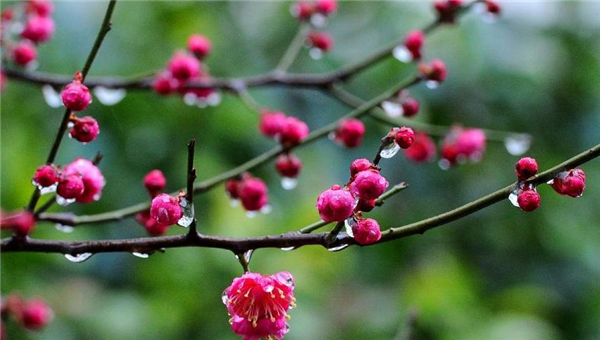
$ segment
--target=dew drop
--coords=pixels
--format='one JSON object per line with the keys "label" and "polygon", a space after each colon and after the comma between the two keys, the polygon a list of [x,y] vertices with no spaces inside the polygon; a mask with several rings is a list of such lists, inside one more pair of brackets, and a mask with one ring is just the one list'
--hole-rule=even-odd
{"label": "dew drop", "polygon": [[313,14],[310,19],[310,23],[316,28],[321,28],[327,25],[327,17],[320,13],[315,13],[317,14]]}
{"label": "dew drop", "polygon": [[388,116],[393,117],[399,117],[403,115],[403,109],[401,104],[397,102],[393,101],[385,101],[381,103],[381,106],[384,111]]}
{"label": "dew drop", "polygon": [[266,205],[265,205],[260,209],[260,213],[264,214],[268,214],[272,212],[272,206],[268,204]]}
{"label": "dew drop", "polygon": [[193,106],[197,104],[197,97],[195,94],[191,93],[187,93],[183,96],[183,100],[186,105]]}
{"label": "dew drop", "polygon": [[229,202],[231,207],[237,207],[241,204],[240,203],[239,199],[236,199],[230,198]]}
{"label": "dew drop", "polygon": [[403,45],[398,45],[393,49],[392,53],[395,59],[399,60],[400,62],[407,63],[411,62],[413,60],[412,53]]}
{"label": "dew drop", "polygon": [[254,252],[253,248],[252,250],[247,250],[249,251],[244,252],[243,257],[246,262],[247,263],[249,264],[251,260],[252,256]]}
{"label": "dew drop", "polygon": [[344,223],[346,232],[350,237],[354,237],[353,231],[353,227],[356,227],[358,224],[355,218],[353,217],[349,217],[351,218],[346,219]]}
{"label": "dew drop", "polygon": [[74,231],[74,227],[58,223],[56,224],[55,225],[55,229],[61,232],[66,233],[71,233]]}
{"label": "dew drop", "polygon": [[385,147],[383,149],[380,153],[380,157],[388,159],[391,158],[396,155],[401,148],[400,147],[396,142],[392,142]]}
{"label": "dew drop", "polygon": [[62,106],[62,100],[60,95],[51,85],[45,84],[47,85],[42,86],[42,93],[45,100],[48,105],[53,108],[57,108]]}
{"label": "dew drop", "polygon": [[440,83],[440,82],[433,80],[429,80],[427,81],[426,82],[426,86],[430,89],[435,89],[439,87]]}
{"label": "dew drop", "polygon": [[282,177],[281,182],[282,188],[286,190],[292,190],[296,188],[298,183],[298,179],[296,178]]}
{"label": "dew drop", "polygon": [[328,135],[328,139],[332,141],[335,141],[337,136],[337,135],[335,131],[331,131]]}
{"label": "dew drop", "polygon": [[38,188],[40,191],[41,195],[46,195],[44,194],[52,193],[56,192],[57,186],[57,184],[52,185],[47,187],[38,186]]}
{"label": "dew drop", "polygon": [[126,90],[121,88],[119,89],[110,89],[102,86],[98,86],[94,88],[94,93],[98,99],[100,103],[107,106],[111,106],[117,104],[125,98],[126,94]]}
{"label": "dew drop", "polygon": [[193,223],[194,219],[194,208],[193,204],[189,204],[188,199],[187,201],[185,198],[180,201],[180,206],[182,207],[183,211],[183,216],[176,222],[179,226],[187,228],[188,227]]}
{"label": "dew drop", "polygon": [[514,156],[519,156],[523,154],[528,151],[531,145],[532,139],[530,135],[526,134],[513,134],[505,138],[504,143],[506,149],[508,153]]}
{"label": "dew drop", "polygon": [[256,211],[247,211],[246,214],[247,217],[250,218],[254,218],[258,215]]}
{"label": "dew drop", "polygon": [[150,254],[146,253],[136,252],[132,252],[132,256],[133,255],[140,258],[149,258]]}
{"label": "dew drop", "polygon": [[449,161],[446,159],[443,158],[438,161],[438,165],[442,170],[446,170],[450,169],[451,165],[450,161]]}
{"label": "dew drop", "polygon": [[68,199],[64,198],[59,195],[56,195],[56,200],[57,204],[61,205],[62,206],[66,206],[73,203],[77,199]]}
{"label": "dew drop", "polygon": [[315,48],[310,48],[309,53],[310,57],[314,60],[319,60],[323,58],[323,52],[321,49]]}
{"label": "dew drop", "polygon": [[227,306],[228,298],[227,289],[225,289],[222,294],[221,297],[222,303]]}
{"label": "dew drop", "polygon": [[516,207],[519,207],[518,200],[518,189],[514,189],[509,195],[508,198],[512,205]]}
{"label": "dew drop", "polygon": [[328,251],[333,252],[337,252],[342,250],[348,247],[350,245],[348,244],[343,244],[336,247],[332,247],[327,249]]}
{"label": "dew drop", "polygon": [[32,72],[37,70],[39,66],[39,62],[36,60],[28,63],[25,67],[26,70]]}
{"label": "dew drop", "polygon": [[553,185],[554,183],[554,179],[549,179],[551,180],[547,181],[548,186],[549,185]]}
{"label": "dew drop", "polygon": [[293,246],[291,247],[286,247],[280,249],[283,251],[291,251],[297,248]]}
{"label": "dew drop", "polygon": [[66,254],[64,255],[66,259],[72,262],[76,263],[80,263],[85,261],[94,255],[91,253],[81,253],[79,254],[72,255],[70,254]]}
{"label": "dew drop", "polygon": [[221,103],[222,99],[222,97],[220,93],[215,91],[216,92],[211,93],[206,99],[206,103],[211,106],[217,106]]}

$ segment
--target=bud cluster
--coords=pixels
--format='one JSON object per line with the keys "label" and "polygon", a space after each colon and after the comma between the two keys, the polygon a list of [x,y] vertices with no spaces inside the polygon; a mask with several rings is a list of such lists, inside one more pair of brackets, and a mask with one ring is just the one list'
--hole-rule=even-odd
{"label": "bud cluster", "polygon": [[230,198],[235,202],[240,201],[245,210],[252,212],[264,210],[268,204],[268,189],[265,183],[261,179],[254,177],[249,173],[245,173],[239,178],[231,179],[226,182],[226,191]]}
{"label": "bud cluster", "polygon": [[[139,224],[143,225],[148,233],[153,236],[158,236],[164,234],[173,223],[159,223],[157,219],[151,216],[150,209],[136,214],[136,220]],[[143,180],[144,187],[146,188],[151,198],[155,198],[161,194],[166,187],[167,181],[162,171],[155,169],[146,174]],[[175,220],[175,224],[182,215],[182,210],[179,204],[178,198],[174,198],[178,204],[171,209],[167,207],[166,211],[175,215],[171,218],[174,219],[178,216],[180,217]],[[158,205],[161,201],[154,202],[153,199],[152,204],[156,211],[158,209]],[[168,195],[164,194],[166,197],[172,197]]]}
{"label": "bud cluster", "polygon": [[13,319],[21,326],[28,330],[34,331],[38,331],[45,327],[49,323],[50,323],[54,316],[52,309],[42,300],[37,298],[28,299],[24,299],[19,295],[15,293],[12,293],[1,300],[1,314],[2,318],[1,331],[1,338],[6,339],[5,328],[5,323]]}

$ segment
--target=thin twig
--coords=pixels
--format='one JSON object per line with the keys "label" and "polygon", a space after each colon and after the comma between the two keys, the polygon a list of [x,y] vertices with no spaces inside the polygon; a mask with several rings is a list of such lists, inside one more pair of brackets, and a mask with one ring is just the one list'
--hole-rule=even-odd
{"label": "thin twig", "polygon": [[[88,241],[69,241],[28,239],[18,242],[11,238],[1,239],[0,250],[4,252],[37,252],[71,254],[115,252],[144,252],[148,253],[163,248],[198,247],[228,249],[237,254],[253,249],[266,248],[281,248],[298,247],[308,245],[320,245],[326,248],[356,244],[353,238],[348,236],[340,237],[332,244],[327,242],[325,238],[328,233],[308,234],[293,232],[283,234],[251,238],[231,238],[201,235],[196,238],[190,239],[186,235],[116,240]],[[421,233],[464,217],[483,209],[495,203],[506,200],[515,185],[514,183],[486,196],[443,214],[427,219],[400,227],[389,229],[382,233],[382,238],[377,244]],[[600,143],[592,148],[581,153],[541,173],[527,182],[535,184],[542,184],[553,178],[558,172],[577,167],[600,156]]]}
{"label": "thin twig", "polygon": [[194,182],[197,177],[196,170],[194,166],[195,139],[191,139],[188,145],[188,154],[187,177],[186,204],[187,204],[186,209],[190,211],[192,216],[192,221],[189,227],[188,236],[193,237],[197,236],[197,220],[195,215],[194,202],[194,195],[193,190]]}
{"label": "thin twig", "polygon": [[[110,20],[116,4],[116,0],[110,0],[104,19],[93,46],[89,54],[82,71],[82,81],[84,80],[92,65],[99,50],[104,38],[111,28]],[[55,159],[67,128],[72,111],[70,109],[66,109],[62,119],[56,136],[46,161],[46,164],[52,164]],[[39,188],[35,188],[27,207],[28,211],[33,212],[41,195]]]}
{"label": "thin twig", "polygon": [[306,38],[306,34],[309,28],[308,24],[301,24],[300,28],[291,42],[277,66],[274,72],[286,72],[293,63],[301,49],[304,44]]}

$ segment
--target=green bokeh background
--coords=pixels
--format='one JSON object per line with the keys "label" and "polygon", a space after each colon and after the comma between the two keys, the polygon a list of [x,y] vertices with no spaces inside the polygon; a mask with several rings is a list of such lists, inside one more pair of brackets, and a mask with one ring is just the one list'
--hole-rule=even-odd
{"label": "green bokeh background", "polygon": [[[333,254],[319,247],[306,247],[290,252],[268,249],[256,251],[250,269],[265,273],[287,270],[295,274],[298,308],[292,311],[290,339],[390,339],[406,331],[407,315],[414,310],[418,315],[414,331],[419,339],[600,339],[600,208],[600,161],[583,165],[588,177],[586,195],[576,200],[559,196],[546,186],[540,187],[542,206],[536,213],[523,213],[506,201],[423,235],[366,248],[353,247]],[[600,141],[600,3],[566,2],[506,2],[502,20],[490,26],[473,10],[457,26],[444,27],[426,39],[426,56],[443,58],[449,68],[449,80],[434,92],[420,85],[410,92],[423,103],[418,120],[448,125],[458,121],[464,125],[531,133],[535,139],[528,155],[535,157],[544,170]],[[99,254],[77,265],[56,254],[2,254],[2,295],[15,291],[46,299],[57,315],[42,333],[27,333],[9,324],[10,339],[234,339],[220,293],[242,270],[232,254],[221,249],[171,249],[142,260],[129,254]],[[96,100],[85,113],[98,119],[103,133],[89,146],[65,139],[56,161],[64,165],[77,156],[92,157],[98,150],[105,154],[101,167],[108,183],[99,202],[53,209],[86,214],[108,211],[148,199],[140,179],[150,170],[158,167],[167,175],[169,191],[185,186],[186,143],[193,137],[198,139],[196,160],[200,180],[214,176],[271,148],[274,142],[257,135],[257,115],[228,94],[218,107],[203,109],[187,106],[177,97],[162,98],[149,91],[136,91],[115,106],[105,107]],[[206,34],[215,48],[206,62],[214,76],[256,75],[273,69],[299,26],[289,14],[289,2],[124,2],[118,3],[111,30],[89,74],[130,76],[160,69],[192,32]],[[267,181],[273,213],[249,220],[240,208],[231,208],[221,186],[196,198],[196,208],[202,233],[231,236],[254,236],[280,233],[300,228],[316,220],[315,198],[324,188],[347,179],[347,165],[357,157],[371,157],[387,127],[366,118],[367,134],[362,147],[348,151],[324,139],[297,151],[305,164],[298,188],[292,192],[281,189],[272,162],[253,173]],[[397,226],[442,213],[513,182],[512,168],[518,157],[509,155],[501,143],[490,143],[483,162],[442,171],[435,163],[416,165],[399,156],[383,162],[383,173],[391,183],[406,181],[412,186],[371,214],[384,227]],[[46,106],[39,87],[11,80],[1,99],[1,206],[8,211],[24,207],[31,193],[31,175],[46,156],[63,111]],[[295,72],[325,72],[355,60],[434,19],[430,2],[342,2],[338,13],[326,28],[335,36],[335,48],[326,58],[314,62],[304,50],[291,70]],[[101,21],[107,2],[56,2],[56,37],[40,48],[40,71],[71,74],[83,65]],[[301,117],[313,130],[347,113],[349,109],[315,90],[262,87],[250,91],[261,104]],[[80,240],[142,237],[145,230],[130,218],[122,222],[80,227],[71,234],[61,233],[48,224],[40,224],[32,237],[45,239]],[[363,98],[373,97],[415,70],[390,58],[356,77],[348,88]],[[185,232],[175,226],[168,234]]]}

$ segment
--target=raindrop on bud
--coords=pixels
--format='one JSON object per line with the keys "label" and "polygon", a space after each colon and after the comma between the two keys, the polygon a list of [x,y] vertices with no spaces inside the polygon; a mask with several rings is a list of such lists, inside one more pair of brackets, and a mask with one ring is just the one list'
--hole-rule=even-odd
{"label": "raindrop on bud", "polygon": [[283,189],[288,190],[292,190],[296,188],[298,183],[298,179],[296,178],[282,177],[281,182]]}
{"label": "raindrop on bud", "polygon": [[393,49],[392,53],[395,59],[399,60],[400,62],[407,63],[411,62],[413,59],[412,53],[402,44],[397,46]]}
{"label": "raindrop on bud", "polygon": [[102,86],[94,87],[94,93],[98,99],[103,105],[110,106],[117,104],[125,98],[126,94],[126,89],[110,89]]}
{"label": "raindrop on bud", "polygon": [[62,106],[62,100],[60,94],[50,85],[47,84],[42,87],[42,93],[45,100],[48,105],[53,108],[57,108]]}
{"label": "raindrop on bud", "polygon": [[66,206],[70,204],[71,204],[77,200],[75,198],[71,199],[67,199],[60,196],[61,195],[56,195],[56,200],[57,204],[61,205],[62,206]]}
{"label": "raindrop on bud", "polygon": [[318,60],[322,59],[323,55],[323,51],[321,49],[315,48],[311,48],[309,51],[309,53],[310,57],[314,60]]}
{"label": "raindrop on bud", "polygon": [[385,101],[381,103],[382,110],[383,109],[389,117],[399,117],[403,115],[404,111],[401,104],[398,103],[393,101]]}
{"label": "raindrop on bud", "polygon": [[396,142],[391,142],[393,143],[389,143],[386,147],[384,147],[380,153],[381,158],[387,158],[385,159],[391,158],[396,155],[401,148],[400,147]]}
{"label": "raindrop on bud", "polygon": [[506,149],[508,153],[514,156],[519,156],[525,153],[529,150],[532,140],[531,136],[527,134],[512,134],[505,138],[504,143]]}
{"label": "raindrop on bud", "polygon": [[332,247],[327,249],[329,252],[337,252],[343,250],[349,246],[349,244],[343,244],[341,245],[336,247]]}
{"label": "raindrop on bud", "polygon": [[430,89],[435,89],[439,87],[440,83],[439,81],[433,80],[427,80],[426,82],[426,86]]}
{"label": "raindrop on bud", "polygon": [[76,263],[80,263],[85,261],[91,257],[92,257],[93,254],[91,253],[82,253],[73,255],[69,254],[66,254],[64,255],[66,259],[72,262]]}
{"label": "raindrop on bud", "polygon": [[133,255],[140,258],[149,258],[150,254],[146,253],[136,252],[132,252],[132,256]]}

